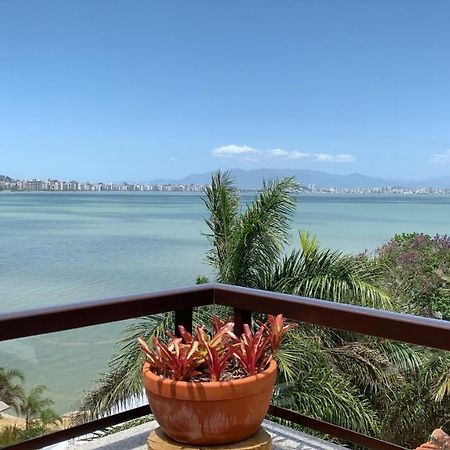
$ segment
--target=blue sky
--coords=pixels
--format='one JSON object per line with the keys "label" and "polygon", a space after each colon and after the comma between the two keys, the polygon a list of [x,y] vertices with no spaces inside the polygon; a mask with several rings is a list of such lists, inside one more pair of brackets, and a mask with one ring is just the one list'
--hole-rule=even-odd
{"label": "blue sky", "polygon": [[163,177],[175,177],[222,168],[306,168],[344,174],[356,172],[386,177],[421,178],[450,174],[450,1],[431,0],[373,1],[366,0],[278,1],[83,1],[1,0],[0,5],[0,173],[19,178],[53,178],[108,181],[143,181]]}

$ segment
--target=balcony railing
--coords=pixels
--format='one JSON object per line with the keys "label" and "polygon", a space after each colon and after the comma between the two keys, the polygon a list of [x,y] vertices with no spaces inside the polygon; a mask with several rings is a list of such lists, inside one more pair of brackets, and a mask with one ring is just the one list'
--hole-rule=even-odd
{"label": "balcony railing", "polygon": [[[209,284],[189,288],[170,290],[148,294],[64,305],[4,314],[0,315],[0,341],[72,329],[172,311],[175,311],[175,325],[182,324],[188,329],[192,329],[192,315],[194,307],[212,304],[233,307],[236,332],[241,332],[243,323],[250,323],[252,313],[282,314],[287,318],[307,323],[445,350],[450,350],[450,322],[313,299],[219,284]],[[363,447],[374,449],[401,449],[402,447],[282,408],[271,405],[269,414]],[[149,406],[143,406],[59,431],[8,447],[17,450],[34,449],[64,441],[107,427],[149,414]]]}

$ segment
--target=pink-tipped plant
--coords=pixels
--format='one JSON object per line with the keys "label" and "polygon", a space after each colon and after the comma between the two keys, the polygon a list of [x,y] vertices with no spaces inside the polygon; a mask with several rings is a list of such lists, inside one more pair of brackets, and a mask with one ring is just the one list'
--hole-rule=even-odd
{"label": "pink-tipped plant", "polygon": [[[282,339],[284,335],[289,329],[293,328],[297,325],[293,323],[286,324],[285,319],[280,313],[278,316],[268,315],[268,321],[270,328],[269,333],[270,337],[271,348],[273,356],[278,351],[281,345]],[[265,323],[263,326],[267,326]]]}
{"label": "pink-tipped plant", "polygon": [[270,361],[272,354],[266,351],[270,344],[270,336],[266,333],[267,329],[265,326],[261,326],[254,334],[247,323],[243,325],[244,331],[240,339],[235,344],[233,347],[234,353],[238,361],[248,376],[254,375],[264,369]]}
{"label": "pink-tipped plant", "polygon": [[202,326],[198,327],[197,330],[196,336],[199,342],[200,352],[204,355],[204,359],[211,381],[219,381],[222,374],[228,366],[233,353],[233,349],[230,345],[230,343],[238,338],[232,333],[234,325],[232,322],[225,323],[221,322],[219,318],[215,317],[213,319],[213,327],[215,334],[210,338]]}
{"label": "pink-tipped plant", "polygon": [[201,357],[198,351],[198,341],[194,341],[190,344],[183,343],[181,338],[172,338],[167,345],[155,336],[152,340],[153,350],[140,338],[137,339],[150,364],[151,370],[165,377],[173,379],[186,381],[191,380],[193,376],[199,374],[198,367]]}
{"label": "pink-tipped plant", "polygon": [[254,375],[265,370],[273,357],[280,347],[283,336],[295,324],[286,324],[282,315],[274,316],[268,315],[268,323],[264,324],[259,322],[257,330],[253,333],[248,323],[243,326],[244,331],[240,338],[233,333],[234,323],[221,321],[217,316],[212,319],[214,333],[210,336],[205,330],[203,326],[198,326],[193,336],[181,326],[178,327],[180,338],[168,332],[169,340],[167,344],[156,337],[152,339],[152,348],[143,340],[139,337],[138,341],[150,365],[150,369],[158,375],[176,380],[189,381],[220,381],[229,368],[236,371],[236,367],[241,367],[240,376],[249,376]]}

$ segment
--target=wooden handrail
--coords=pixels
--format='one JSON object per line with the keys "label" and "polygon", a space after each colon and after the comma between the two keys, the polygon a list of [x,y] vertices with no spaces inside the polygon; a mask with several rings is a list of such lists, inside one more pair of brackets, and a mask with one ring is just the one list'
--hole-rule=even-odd
{"label": "wooden handrail", "polygon": [[203,285],[199,286],[160,291],[151,293],[67,304],[17,312],[8,313],[0,315],[0,341],[60,331],[64,331],[76,328],[107,323],[150,315],[180,310],[212,303],[214,285]]}
{"label": "wooden handrail", "polygon": [[287,318],[312,324],[384,338],[444,350],[450,350],[450,322],[446,321],[351,305],[284,294],[226,285],[214,285],[214,301],[218,304],[253,312],[269,314],[282,314]]}
{"label": "wooden handrail", "polygon": [[277,314],[282,313],[288,318],[313,324],[380,337],[450,351],[450,322],[446,321],[321,300],[221,284],[207,284],[193,287],[168,290],[144,294],[69,304],[3,314],[0,315],[0,341],[106,323],[171,311],[179,311],[194,307],[211,304],[216,304],[232,307],[239,311],[242,317],[248,318],[243,312],[252,312]]}
{"label": "wooden handrail", "polygon": [[[175,289],[145,294],[98,300],[10,313],[0,314],[0,341],[112,322],[149,315],[175,311],[175,324],[183,324],[188,328],[192,328],[192,308],[210,304],[215,304],[233,307],[237,333],[242,328],[242,324],[251,320],[251,313],[282,314],[291,319],[322,326],[380,337],[450,351],[450,322],[314,299],[220,284],[208,284],[192,287]],[[272,405],[269,413],[356,444],[380,450],[397,450],[401,447]],[[126,412],[87,423],[67,430],[63,430],[9,447],[9,449],[32,449],[66,440],[97,429],[147,414],[149,409],[141,407]]]}

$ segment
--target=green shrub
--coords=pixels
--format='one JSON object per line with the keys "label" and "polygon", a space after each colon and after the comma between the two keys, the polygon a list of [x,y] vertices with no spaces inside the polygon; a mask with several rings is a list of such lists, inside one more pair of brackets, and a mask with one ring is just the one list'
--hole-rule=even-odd
{"label": "green shrub", "polygon": [[391,293],[393,298],[397,300],[399,310],[409,313],[450,320],[450,237],[446,235],[437,235],[433,237],[419,233],[404,233],[396,236],[378,250],[379,257],[390,266],[390,270],[385,279],[386,284]]}

